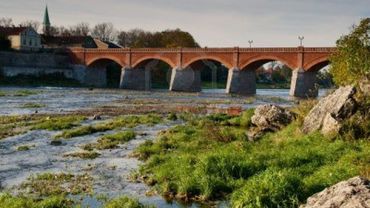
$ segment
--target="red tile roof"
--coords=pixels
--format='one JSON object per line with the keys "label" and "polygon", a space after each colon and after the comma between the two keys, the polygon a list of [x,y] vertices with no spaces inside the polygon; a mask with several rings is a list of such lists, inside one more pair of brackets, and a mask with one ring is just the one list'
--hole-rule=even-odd
{"label": "red tile roof", "polygon": [[26,27],[0,27],[0,35],[10,36],[11,35],[18,35],[22,32],[28,28]]}

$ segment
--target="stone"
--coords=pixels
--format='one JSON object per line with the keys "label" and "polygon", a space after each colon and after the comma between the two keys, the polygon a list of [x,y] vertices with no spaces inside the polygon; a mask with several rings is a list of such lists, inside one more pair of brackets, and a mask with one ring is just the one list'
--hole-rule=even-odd
{"label": "stone", "polygon": [[102,119],[100,115],[94,115],[92,119],[93,120],[101,120]]}
{"label": "stone", "polygon": [[370,183],[368,179],[362,178],[357,176],[346,181],[339,182],[339,183],[327,188],[321,192],[316,194],[312,196],[307,199],[307,203],[305,205],[301,205],[300,208],[370,208]]}
{"label": "stone", "polygon": [[247,134],[249,141],[254,141],[260,138],[267,132],[274,132],[279,130],[290,123],[295,118],[295,114],[286,109],[275,105],[270,104],[266,105],[262,105],[257,107],[251,121],[254,126],[248,130]]}
{"label": "stone", "polygon": [[343,121],[351,116],[356,112],[356,108],[357,104],[354,98],[356,91],[355,87],[351,86],[347,86],[345,87],[341,87],[326,97],[320,100],[318,104],[313,108],[305,118],[302,129],[303,133],[308,133],[319,130],[325,135],[332,133],[337,133],[340,131]]}
{"label": "stone", "polygon": [[293,120],[295,116],[294,113],[293,113],[286,109],[275,105],[269,104],[265,105],[262,105],[257,107],[253,116],[251,119],[252,124],[253,124],[263,130],[276,131],[280,130],[283,127],[287,125]]}
{"label": "stone", "polygon": [[51,139],[50,145],[55,146],[59,146],[63,145],[62,141],[58,139],[53,139],[52,141]]}

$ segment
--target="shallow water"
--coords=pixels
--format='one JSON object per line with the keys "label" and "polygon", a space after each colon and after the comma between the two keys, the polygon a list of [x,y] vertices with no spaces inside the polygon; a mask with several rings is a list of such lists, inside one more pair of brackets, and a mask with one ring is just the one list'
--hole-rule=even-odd
{"label": "shallow water", "polygon": [[[139,126],[133,129],[138,133],[137,138],[123,145],[116,149],[99,151],[101,155],[97,158],[92,160],[87,160],[76,158],[63,157],[63,155],[70,152],[81,151],[80,146],[88,143],[95,142],[101,135],[114,132],[104,132],[63,140],[63,145],[59,146],[52,146],[50,142],[54,135],[59,132],[43,131],[31,131],[25,134],[4,139],[0,141],[0,180],[2,188],[13,193],[18,193],[18,186],[30,176],[34,174],[48,172],[54,173],[62,172],[76,174],[87,173],[93,177],[93,186],[94,194],[98,195],[102,194],[111,197],[116,197],[125,195],[137,198],[143,203],[156,205],[158,207],[181,207],[178,203],[168,204],[162,197],[158,196],[147,197],[145,193],[151,189],[144,184],[131,182],[128,177],[131,172],[138,169],[141,162],[129,156],[137,146],[147,140],[151,140],[155,138],[158,132],[182,123],[179,121],[149,127],[147,126]],[[83,202],[90,207],[98,207],[102,205],[97,199],[90,197],[85,197]],[[30,150],[26,151],[17,151],[17,147],[22,145],[32,146]]]}
{"label": "shallow water", "polygon": [[[225,108],[233,106],[237,106],[243,109],[254,107],[261,104],[270,103],[278,104],[284,106],[289,106],[293,104],[294,98],[290,97],[288,89],[258,89],[256,96],[247,97],[227,94],[221,89],[206,89],[199,93],[190,93],[170,92],[166,90],[145,91],[132,91],[117,89],[97,89],[91,90],[83,88],[58,88],[52,87],[24,88],[2,87],[0,91],[6,94],[0,97],[0,115],[9,115],[32,114],[37,110],[40,113],[55,113],[68,112],[104,106],[124,106],[129,104],[129,100],[131,105],[133,100],[148,102],[162,102],[174,105],[174,104],[195,106],[199,104],[207,103],[210,107]],[[37,93],[33,95],[23,96],[11,96],[16,92],[20,90],[26,90]],[[23,105],[33,103],[44,105],[42,107],[36,108],[24,108]],[[326,90],[321,90],[320,95],[324,94]]]}

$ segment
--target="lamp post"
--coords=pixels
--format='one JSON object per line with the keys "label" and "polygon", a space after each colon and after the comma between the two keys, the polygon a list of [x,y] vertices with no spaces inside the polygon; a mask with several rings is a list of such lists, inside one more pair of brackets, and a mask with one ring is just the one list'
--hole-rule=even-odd
{"label": "lamp post", "polygon": [[253,40],[249,40],[248,42],[249,44],[250,49],[252,46]]}
{"label": "lamp post", "polygon": [[300,45],[302,48],[303,44],[304,36],[298,36],[298,38],[300,41]]}

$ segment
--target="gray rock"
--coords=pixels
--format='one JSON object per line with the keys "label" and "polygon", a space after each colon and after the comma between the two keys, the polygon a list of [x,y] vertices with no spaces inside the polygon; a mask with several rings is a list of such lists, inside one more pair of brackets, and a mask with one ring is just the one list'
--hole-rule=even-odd
{"label": "gray rock", "polygon": [[99,115],[94,115],[92,119],[93,120],[102,120],[101,116]]}
{"label": "gray rock", "polygon": [[320,130],[324,134],[334,133],[338,133],[342,125],[343,120],[350,117],[356,112],[356,108],[357,104],[353,96],[356,92],[356,89],[352,86],[348,86],[344,87],[341,87],[331,94],[324,98],[320,100],[318,104],[311,110],[304,120],[302,130],[305,134],[313,131]]}
{"label": "gray rock", "polygon": [[247,135],[250,141],[254,141],[261,137],[264,133],[268,132],[272,132],[280,130],[283,127],[291,123],[295,116],[293,113],[288,110],[278,106],[269,104],[267,105],[262,105],[257,107],[253,116],[251,119],[252,124],[255,126],[250,129],[247,133]]}
{"label": "gray rock", "polygon": [[307,199],[307,203],[305,205],[301,205],[300,208],[370,208],[370,184],[369,180],[364,178],[359,177],[355,177],[345,181],[343,181],[324,190],[323,191],[312,196]]}

